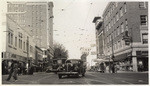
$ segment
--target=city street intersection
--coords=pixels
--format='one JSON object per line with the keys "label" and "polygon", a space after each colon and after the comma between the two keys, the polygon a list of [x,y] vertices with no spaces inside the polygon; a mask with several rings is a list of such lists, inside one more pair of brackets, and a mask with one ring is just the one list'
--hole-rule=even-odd
{"label": "city street intersection", "polygon": [[108,73],[90,72],[87,72],[85,76],[86,77],[79,77],[81,78],[73,77],[64,77],[61,79],[59,79],[57,74],[53,73],[38,72],[31,75],[22,75],[18,76],[18,81],[15,81],[12,77],[10,81],[6,81],[6,77],[7,79],[8,75],[3,75],[2,78],[2,83],[3,85],[10,84],[41,84],[48,85],[46,84],[52,85],[56,85],[56,84],[60,85],[67,84],[82,84],[95,85],[93,84],[97,85],[106,84],[104,85],[118,84],[116,85],[120,84],[124,85],[126,84],[130,84],[132,85],[137,84],[141,84],[148,85],[148,73],[116,73],[112,74]]}

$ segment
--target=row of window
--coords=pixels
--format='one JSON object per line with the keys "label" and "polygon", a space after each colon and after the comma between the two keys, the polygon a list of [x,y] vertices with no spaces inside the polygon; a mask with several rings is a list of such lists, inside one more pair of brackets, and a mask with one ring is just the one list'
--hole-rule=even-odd
{"label": "row of window", "polygon": [[[112,17],[115,19],[111,19],[115,22],[119,20],[119,16],[122,17],[124,12],[125,14],[126,12],[126,3],[123,4],[125,5],[121,7],[119,12],[116,12],[116,16]],[[105,17],[104,15],[104,21],[108,20],[111,16],[111,14],[112,14],[114,9],[118,6],[118,2],[114,2],[116,3],[113,3],[110,9],[111,10],[107,10],[109,11],[107,12]]]}
{"label": "row of window", "polygon": [[[118,28],[116,29],[111,33],[113,34],[110,34],[106,39],[106,43],[109,43],[111,40],[111,35],[112,35],[113,39],[125,31],[129,30],[128,29],[128,27],[127,18],[125,21],[125,26],[123,22],[122,22],[120,26],[116,27]],[[141,17],[141,25],[147,25],[147,20],[148,22],[147,18],[147,17],[148,16],[144,15],[139,16]]]}
{"label": "row of window", "polygon": [[128,30],[128,26],[127,19],[125,21],[125,24],[122,22],[120,26],[119,26],[115,29],[114,30],[111,34],[107,36],[106,41],[106,43],[109,43],[111,40],[111,35],[113,39],[123,33],[123,32]]}
{"label": "row of window", "polygon": [[[11,45],[13,45],[13,39],[15,38],[14,42],[16,42],[14,44],[16,48],[18,44],[19,46],[19,48],[25,50],[26,50],[27,42],[24,41],[23,43],[22,37],[23,39],[22,33],[18,33],[18,37],[14,37],[13,33],[9,32],[8,35],[8,43]],[[30,44],[30,52],[33,52],[33,48]]]}
{"label": "row of window", "polygon": [[[125,46],[125,41],[124,40],[120,40],[114,43],[113,44],[113,48],[115,50],[121,49],[121,48]],[[143,33],[142,36],[142,43],[144,44],[148,44],[148,33]],[[112,49],[112,47],[110,46],[106,47],[107,50],[105,51],[110,52]]]}
{"label": "row of window", "polygon": [[[117,12],[116,14],[105,27],[106,29],[105,30],[107,31],[114,26],[119,19],[120,18],[123,16],[124,13],[125,15],[126,11],[125,9],[124,12],[122,7],[121,7],[119,12],[121,13],[119,13]],[[126,5],[125,4],[125,6],[126,6]],[[105,18],[104,17],[104,19],[105,19]]]}
{"label": "row of window", "polygon": [[[113,50],[117,50],[122,48],[126,45],[125,44],[124,40],[120,40],[118,41],[114,43],[113,42]],[[110,46],[106,47],[107,50],[105,51],[110,52],[112,49],[112,47]]]}
{"label": "row of window", "polygon": [[[104,20],[108,20],[111,15],[112,14],[114,9],[118,6],[118,2],[114,2],[114,4],[113,2],[109,9],[107,13],[106,12],[106,16],[104,16]],[[116,15],[117,19],[119,15],[122,16],[123,16],[123,13],[125,13],[127,8],[126,7],[126,2],[125,2],[123,7],[121,7],[119,13],[116,13]],[[139,8],[146,8],[146,2],[139,2]]]}
{"label": "row of window", "polygon": [[8,12],[24,12],[25,9],[23,8],[25,8],[23,4],[8,4]]}

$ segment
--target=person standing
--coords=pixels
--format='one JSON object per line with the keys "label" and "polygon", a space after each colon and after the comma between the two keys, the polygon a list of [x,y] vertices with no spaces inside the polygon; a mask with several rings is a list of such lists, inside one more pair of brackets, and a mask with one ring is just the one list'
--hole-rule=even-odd
{"label": "person standing", "polygon": [[115,73],[115,64],[113,62],[112,67],[112,73]]}
{"label": "person standing", "polygon": [[15,80],[16,82],[18,80],[17,76],[18,72],[18,66],[16,62],[14,65],[14,73],[13,77]]}

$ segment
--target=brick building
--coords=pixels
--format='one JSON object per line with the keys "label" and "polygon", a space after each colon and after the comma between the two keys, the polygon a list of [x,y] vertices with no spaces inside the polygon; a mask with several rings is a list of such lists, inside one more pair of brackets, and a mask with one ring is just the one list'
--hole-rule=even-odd
{"label": "brick building", "polygon": [[[105,57],[109,57],[113,59],[116,64],[119,65],[121,70],[140,71],[142,70],[147,71],[148,69],[148,2],[110,2],[105,9],[103,15],[103,27],[101,28],[104,28],[104,51]],[[111,57],[114,56],[114,58]],[[142,68],[141,66],[142,64]]]}

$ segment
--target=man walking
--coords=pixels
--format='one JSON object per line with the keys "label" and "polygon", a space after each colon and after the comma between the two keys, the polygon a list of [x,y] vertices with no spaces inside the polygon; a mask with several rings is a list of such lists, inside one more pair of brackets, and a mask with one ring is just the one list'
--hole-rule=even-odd
{"label": "man walking", "polygon": [[17,80],[17,71],[18,73],[17,69],[18,71],[17,67],[17,63],[14,62],[14,60],[12,60],[12,63],[10,67],[10,70],[8,78],[5,80],[9,81],[11,78],[13,74],[13,78],[15,79],[16,82]]}

